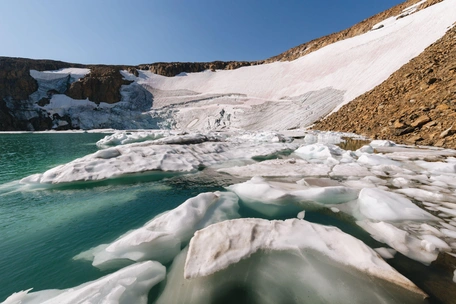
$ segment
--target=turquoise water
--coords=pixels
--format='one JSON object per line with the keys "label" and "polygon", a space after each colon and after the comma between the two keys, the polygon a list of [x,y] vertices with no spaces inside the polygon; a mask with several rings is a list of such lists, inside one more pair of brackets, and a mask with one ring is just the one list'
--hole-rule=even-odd
{"label": "turquoise water", "polygon": [[107,134],[90,134],[82,133],[50,134],[0,134],[0,302],[13,293],[30,288],[34,290],[69,288],[103,276],[110,272],[98,270],[87,261],[76,261],[71,259],[76,255],[97,245],[110,242],[129,230],[139,227],[159,213],[173,208],[189,198],[201,192],[222,189],[208,184],[202,187],[193,184],[189,185],[175,180],[149,181],[133,181],[126,184],[116,184],[87,187],[73,187],[68,189],[26,190],[16,181],[31,174],[43,172],[55,166],[97,151],[95,143]]}

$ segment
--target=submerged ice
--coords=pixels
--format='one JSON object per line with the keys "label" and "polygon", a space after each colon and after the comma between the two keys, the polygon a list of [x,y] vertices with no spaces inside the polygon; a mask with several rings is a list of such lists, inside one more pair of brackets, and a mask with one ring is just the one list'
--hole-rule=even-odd
{"label": "submerged ice", "polygon": [[153,219],[140,228],[129,232],[119,238],[112,243],[105,246],[101,249],[99,245],[93,252],[93,266],[100,268],[106,268],[113,265],[123,260],[135,261],[156,260],[165,263],[173,259],[180,251],[182,247],[188,243],[194,232],[207,226],[218,222],[239,217],[237,198],[233,193],[227,193],[216,192],[214,193],[203,193],[182,203],[180,206]]}

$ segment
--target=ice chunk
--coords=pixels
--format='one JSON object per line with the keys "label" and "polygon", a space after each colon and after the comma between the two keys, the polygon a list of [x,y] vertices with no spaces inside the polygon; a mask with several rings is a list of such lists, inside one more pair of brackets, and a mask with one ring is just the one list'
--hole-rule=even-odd
{"label": "ice chunk", "polygon": [[411,235],[407,232],[396,227],[389,223],[383,222],[374,223],[366,220],[367,221],[358,221],[357,224],[370,234],[375,239],[380,242],[385,243],[399,252],[408,257],[427,265],[437,259],[438,253],[435,247],[427,246],[429,243],[424,242]]}
{"label": "ice chunk", "polygon": [[370,145],[366,145],[362,147],[355,151],[355,154],[359,156],[363,155],[364,154],[370,154],[374,153],[374,148]]}
{"label": "ice chunk", "polygon": [[400,162],[395,161],[388,158],[387,157],[376,154],[364,154],[359,157],[358,162],[358,163],[367,165],[371,166],[382,165],[390,165],[401,166]]}
{"label": "ice chunk", "polygon": [[439,237],[444,235],[436,228],[429,225],[425,223],[422,223],[420,227],[422,231],[429,233],[429,232]]}
{"label": "ice chunk", "polygon": [[273,186],[261,177],[253,177],[252,179],[246,182],[229,186],[227,189],[234,192],[246,206],[269,217],[284,216],[296,214],[304,209],[299,205],[297,203],[297,199],[287,191]]}
{"label": "ice chunk", "polygon": [[335,207],[331,207],[330,210],[335,213],[339,213],[341,211],[339,209]]}
{"label": "ice chunk", "polygon": [[233,193],[226,193],[217,192],[213,193],[204,193],[188,200],[176,208],[155,218],[140,228],[127,233],[109,245],[105,248],[94,253],[93,265],[99,268],[108,268],[114,265],[118,264],[119,260],[142,261],[150,259],[166,263],[172,259],[190,239],[195,231],[212,224],[216,222],[239,217],[237,198]]}
{"label": "ice chunk", "polygon": [[[211,142],[207,136],[197,136],[192,135],[187,138],[183,135],[173,137],[168,140],[157,142],[161,140],[117,146],[104,151],[100,151],[49,170],[42,174],[33,175],[22,179],[20,183],[31,184],[55,184],[88,181],[97,181],[134,174],[145,173],[154,173],[159,176],[164,176],[163,172],[177,173],[188,172],[195,172],[200,168],[238,159],[247,160],[254,158],[267,158],[282,152],[293,151],[298,145],[290,143],[264,143],[260,144],[250,143]],[[201,143],[182,145],[187,140],[206,141]],[[176,144],[169,144],[172,140]]]}
{"label": "ice chunk", "polygon": [[5,300],[4,304],[15,304],[19,303],[26,304],[40,304],[44,303],[51,304],[106,303],[115,304],[128,304],[132,303],[147,304],[148,294],[150,289],[165,278],[166,274],[166,270],[164,266],[157,262],[147,261],[142,263],[138,263],[124,268],[113,273],[91,282],[85,283],[79,286],[62,290],[46,290],[29,293],[30,289],[13,294]]}
{"label": "ice chunk", "polygon": [[373,148],[380,147],[393,147],[397,145],[392,141],[388,140],[373,140],[372,142],[371,140],[370,146],[375,147]]}
{"label": "ice chunk", "polygon": [[142,142],[150,140],[156,140],[164,137],[169,135],[170,133],[169,131],[159,130],[154,130],[152,131],[148,131],[136,132],[118,131],[111,135],[109,135],[98,141],[96,144],[99,148],[103,148],[112,146],[121,145],[132,143]]}
{"label": "ice chunk", "polygon": [[333,187],[319,187],[300,190],[290,192],[291,195],[295,196],[300,199],[306,201],[312,201],[317,202],[323,204],[338,204],[347,202],[358,198],[358,190],[341,186],[337,186]]}
{"label": "ice chunk", "polygon": [[448,229],[442,229],[440,230],[445,236],[456,239],[456,231]]}
{"label": "ice chunk", "polygon": [[444,241],[437,237],[433,235],[420,235],[421,239],[425,240],[431,243],[437,248],[438,248],[442,251],[451,251],[451,249],[449,245]]}
{"label": "ice chunk", "polygon": [[360,177],[373,175],[372,174],[367,168],[366,168],[356,163],[348,163],[344,164],[339,164],[334,166],[330,174],[332,176],[360,176]]}
{"label": "ice chunk", "polygon": [[360,213],[365,217],[372,220],[387,221],[414,220],[421,220],[425,221],[430,220],[437,220],[437,218],[417,206],[412,202],[406,198],[398,194],[378,189],[370,188],[361,189],[358,200]]}
{"label": "ice chunk", "polygon": [[434,173],[456,173],[456,163],[435,162],[417,161],[414,162],[421,167]]}
{"label": "ice chunk", "polygon": [[313,187],[300,190],[289,191],[279,187],[277,184],[273,185],[260,177],[255,177],[246,182],[229,186],[227,189],[237,194],[246,206],[263,214],[270,217],[283,216],[291,214],[295,214],[303,209],[315,208],[318,207],[315,203],[326,204],[338,204],[347,202],[356,199],[358,195],[358,190],[340,186],[328,187]]}
{"label": "ice chunk", "polygon": [[325,257],[337,264],[360,271],[374,277],[386,280],[418,293],[422,293],[414,284],[397,272],[377,255],[373,250],[357,239],[341,231],[337,228],[313,224],[304,220],[293,219],[284,221],[269,221],[258,219],[239,219],[218,223],[196,232],[190,243],[189,250],[186,260],[184,274],[185,278],[196,278],[211,275],[250,256],[260,250],[294,251],[299,250],[303,255],[313,251],[316,255]]}
{"label": "ice chunk", "polygon": [[260,176],[267,177],[271,176],[275,177],[286,176],[327,176],[330,171],[330,167],[323,164],[311,164],[304,160],[298,159],[275,159],[273,160],[267,160],[245,166],[240,166],[218,169],[218,171],[227,173],[233,175],[247,177]]}
{"label": "ice chunk", "polygon": [[389,248],[379,247],[381,248],[375,248],[374,250],[384,259],[390,259],[394,258],[395,253],[396,255],[396,250]]}
{"label": "ice chunk", "polygon": [[433,192],[421,189],[411,188],[408,188],[404,189],[399,189],[395,191],[398,192],[421,201],[445,202],[456,202],[456,198],[452,196],[443,194],[438,191],[433,191]]}
{"label": "ice chunk", "polygon": [[328,145],[318,143],[314,144],[303,146],[296,150],[294,153],[300,157],[306,160],[310,160],[314,159],[319,160],[325,160],[331,157],[343,156],[342,155],[344,151],[337,146],[328,144]]}
{"label": "ice chunk", "polygon": [[391,181],[392,185],[398,188],[403,188],[411,185],[411,182],[409,180],[402,177],[397,177],[399,178],[395,178]]}
{"label": "ice chunk", "polygon": [[189,279],[184,279],[184,265],[187,252],[182,252],[174,261],[167,277],[167,283],[160,297],[156,303],[161,304],[177,303],[196,304],[235,303],[257,303],[266,304],[289,303],[308,303],[316,304],[331,303],[375,304],[396,303],[422,303],[423,294],[415,294],[397,286],[361,273],[347,266],[335,265],[333,261],[316,251],[295,249],[283,251],[258,251],[247,258],[220,271],[208,276]]}

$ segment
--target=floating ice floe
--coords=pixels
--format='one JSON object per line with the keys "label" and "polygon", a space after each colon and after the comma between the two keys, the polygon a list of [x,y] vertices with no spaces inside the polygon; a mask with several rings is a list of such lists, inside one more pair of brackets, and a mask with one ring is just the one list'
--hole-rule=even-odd
{"label": "floating ice floe", "polygon": [[268,160],[244,166],[237,166],[218,169],[218,171],[228,173],[235,176],[248,177],[258,176],[269,177],[304,176],[327,176],[331,170],[330,166],[323,164],[313,164],[303,160],[290,158],[292,159],[278,159]]}
{"label": "floating ice floe", "polygon": [[404,221],[408,220],[431,221],[436,221],[439,219],[420,208],[408,199],[399,194],[379,189],[369,188],[365,188],[359,193],[358,202],[360,212],[366,219],[381,221]]}
{"label": "floating ice floe", "polygon": [[183,134],[164,138],[149,142],[136,143],[108,148],[49,170],[42,174],[36,174],[20,180],[24,184],[55,184],[85,181],[98,181],[128,175],[142,173],[154,173],[163,176],[163,172],[174,173],[182,173],[196,171],[202,167],[213,165],[236,159],[250,160],[254,158],[267,158],[282,153],[295,150],[298,145],[291,143],[264,143],[260,144],[253,142],[240,143],[228,142],[219,142],[210,135],[194,134],[187,135]]}
{"label": "floating ice floe", "polygon": [[275,186],[261,177],[254,177],[246,182],[229,186],[227,189],[235,193],[247,207],[265,215],[271,217],[288,215],[297,213],[303,209],[310,209],[321,208],[321,205],[330,204],[339,204],[354,200],[358,197],[358,190],[340,186],[316,187],[310,187],[304,186],[296,187],[292,190],[286,190]]}
{"label": "floating ice floe", "polygon": [[185,265],[184,276],[189,279],[211,275],[243,260],[260,250],[273,251],[285,251],[300,252],[305,255],[314,255],[321,256],[342,268],[355,269],[361,273],[393,283],[424,296],[423,292],[410,281],[396,271],[378,256],[376,252],[357,239],[341,231],[337,228],[315,224],[302,220],[294,219],[283,221],[270,221],[259,219],[239,219],[218,223],[196,232],[190,243]]}
{"label": "floating ice floe", "polygon": [[[176,208],[157,217],[150,221],[140,228],[129,232],[119,238],[112,243],[101,247],[98,245],[92,253],[93,265],[99,268],[107,268],[115,266],[127,260],[131,262],[133,261],[156,260],[165,263],[173,259],[175,255],[179,253],[181,249],[190,239],[195,231],[217,222],[229,219],[238,218],[238,197],[232,193],[226,193],[216,192],[214,193],[204,193],[197,196],[186,201]],[[83,253],[78,257],[85,257],[89,255],[88,253]]]}
{"label": "floating ice floe", "polygon": [[336,157],[341,156],[345,152],[337,146],[328,144],[323,144],[317,143],[303,146],[298,149],[293,153],[297,154],[300,157],[307,160],[317,159],[321,159],[325,160],[331,157]]}
{"label": "floating ice floe", "polygon": [[[434,242],[425,239],[421,240],[407,232],[383,221],[374,223],[366,220],[357,222],[357,224],[370,234],[375,239],[380,242],[384,243],[395,249],[395,250],[412,259],[428,265],[432,262],[437,259],[439,251]],[[446,249],[446,245],[442,249]]]}
{"label": "floating ice floe", "polygon": [[166,276],[166,268],[158,262],[147,261],[129,266],[94,281],[85,283],[79,286],[62,290],[53,289],[34,292],[29,293],[31,289],[15,293],[6,299],[2,304],[72,304],[95,303],[124,304],[138,303],[139,304],[146,304],[148,299],[148,293],[152,287],[163,280]]}
{"label": "floating ice floe", "polygon": [[113,146],[122,145],[133,143],[142,142],[150,140],[156,140],[164,137],[169,135],[170,131],[158,130],[154,130],[152,131],[137,131],[133,132],[121,131],[117,131],[113,134],[105,137],[97,142],[96,145],[100,148],[105,148]]}

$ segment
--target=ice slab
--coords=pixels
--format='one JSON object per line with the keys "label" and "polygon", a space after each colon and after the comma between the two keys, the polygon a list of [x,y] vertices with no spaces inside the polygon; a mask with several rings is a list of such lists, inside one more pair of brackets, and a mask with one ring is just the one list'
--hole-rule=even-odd
{"label": "ice slab", "polygon": [[412,259],[427,265],[437,259],[439,250],[433,243],[425,240],[421,240],[413,236],[409,233],[390,224],[382,221],[376,223],[365,220],[366,221],[358,221],[357,224],[370,234],[375,239],[380,242],[384,243],[388,245],[404,255]]}
{"label": "ice slab", "polygon": [[438,162],[437,162],[416,161],[415,163],[421,167],[431,172],[436,173],[456,173],[456,163]]}
{"label": "ice slab", "polygon": [[390,259],[394,258],[395,253],[396,255],[396,250],[389,248],[382,247],[378,248],[373,249],[384,259]]}
{"label": "ice slab", "polygon": [[93,266],[100,268],[108,268],[117,265],[119,261],[126,260],[134,261],[155,260],[165,263],[171,260],[191,238],[196,230],[200,229],[217,222],[239,217],[238,210],[238,198],[234,193],[210,192],[200,194],[197,196],[189,199],[176,208],[153,219],[140,228],[129,232],[119,238],[112,243],[93,253]]}
{"label": "ice slab", "polygon": [[317,143],[303,146],[297,149],[294,153],[303,159],[308,160],[316,159],[319,160],[325,160],[331,157],[336,157],[341,156],[345,152],[337,146],[329,144],[323,144]]}
{"label": "ice slab", "polygon": [[330,174],[332,176],[359,176],[357,177],[371,176],[372,174],[367,168],[356,163],[349,163],[347,164],[339,164],[334,166]]}
{"label": "ice slab", "polygon": [[287,191],[272,185],[262,178],[260,177],[253,177],[252,179],[246,182],[233,185],[226,187],[226,189],[232,191],[240,198],[242,203],[247,207],[269,217],[286,216],[296,214],[304,208],[297,202],[296,198]]}
{"label": "ice slab", "polygon": [[408,220],[431,221],[436,221],[439,219],[420,208],[408,199],[396,193],[373,188],[365,188],[359,193],[358,202],[360,212],[364,217],[372,220],[385,221],[403,221]]}
{"label": "ice slab", "polygon": [[150,142],[136,143],[113,147],[103,150],[49,170],[42,174],[36,174],[25,178],[20,181],[26,184],[55,184],[88,181],[98,181],[133,174],[156,172],[158,174],[165,172],[193,172],[203,167],[218,164],[235,159],[250,160],[254,158],[268,158],[280,153],[295,150],[298,145],[291,143],[264,143],[248,142],[244,143],[226,142],[214,142],[210,136],[197,134],[178,135]]}
{"label": "ice slab", "polygon": [[415,294],[395,285],[336,264],[322,254],[310,250],[302,251],[296,249],[283,251],[260,250],[249,257],[234,264],[225,269],[208,276],[189,279],[184,279],[184,265],[187,251],[183,251],[174,261],[168,274],[166,286],[156,304],[180,303],[193,304],[233,303],[257,303],[266,304],[289,303],[302,303],[304,298],[306,303],[318,304],[331,303],[377,304],[392,303],[424,303],[422,294]]}
{"label": "ice slab", "polygon": [[392,165],[399,166],[402,165],[398,162],[390,159],[384,156],[375,154],[376,155],[368,154],[362,154],[358,159],[358,163],[365,165],[373,166],[382,165]]}
{"label": "ice slab", "polygon": [[184,274],[185,278],[195,278],[207,276],[227,268],[229,266],[249,257],[260,250],[275,251],[298,250],[302,252],[312,251],[331,260],[336,264],[343,265],[374,277],[389,281],[417,293],[424,294],[413,283],[396,271],[377,255],[377,253],[356,238],[344,233],[337,228],[313,224],[304,220],[292,219],[284,221],[270,221],[259,219],[239,219],[218,223],[196,232],[189,245],[189,250],[186,260]]}
{"label": "ice slab", "polygon": [[339,204],[354,200],[358,197],[358,190],[341,186],[315,187],[299,186],[295,185],[294,189],[285,189],[283,185],[275,184],[271,183],[260,177],[254,177],[246,182],[229,186],[227,189],[236,193],[244,204],[248,207],[269,217],[284,216],[297,213],[303,209],[307,210],[312,209],[320,208],[319,204]]}
{"label": "ice slab", "polygon": [[404,194],[408,196],[416,199],[420,201],[442,202],[456,202],[456,197],[447,194],[441,193],[440,194],[437,188],[437,191],[429,191],[421,189],[413,188],[407,188],[403,189],[398,189],[395,191]]}
{"label": "ice slab", "polygon": [[113,146],[122,145],[133,143],[142,142],[150,140],[156,140],[168,136],[170,133],[170,131],[160,130],[155,130],[151,131],[139,131],[137,132],[117,131],[113,134],[105,137],[97,142],[96,145],[100,148],[105,148]]}
{"label": "ice slab", "polygon": [[304,160],[291,158],[293,159],[279,159],[269,160],[244,166],[238,166],[220,169],[217,171],[227,173],[235,176],[246,177],[260,176],[267,177],[296,176],[308,177],[311,176],[327,176],[330,171],[330,167],[324,164],[311,164]]}
{"label": "ice slab", "polygon": [[79,286],[62,290],[46,290],[30,293],[31,289],[13,294],[5,300],[4,304],[69,304],[98,303],[121,304],[129,304],[134,303],[143,304],[147,304],[149,290],[155,285],[163,280],[166,276],[166,270],[164,266],[157,262],[147,261],[142,263],[138,263],[124,268],[113,273],[91,282],[85,283]]}

